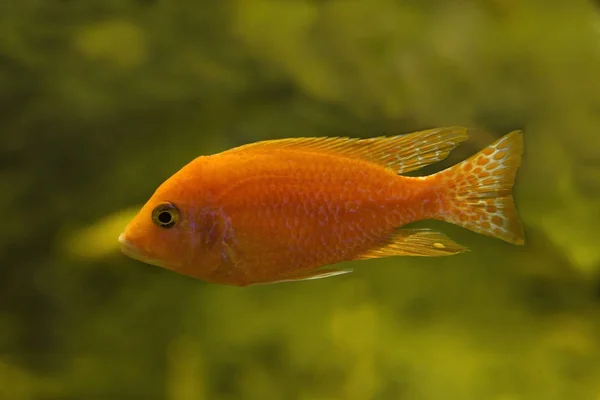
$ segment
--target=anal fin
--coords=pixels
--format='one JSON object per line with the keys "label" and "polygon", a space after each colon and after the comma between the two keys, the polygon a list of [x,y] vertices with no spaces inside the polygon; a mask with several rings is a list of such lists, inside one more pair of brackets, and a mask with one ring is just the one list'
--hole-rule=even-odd
{"label": "anal fin", "polygon": [[252,286],[272,284],[278,283],[302,281],[319,279],[350,273],[354,270],[350,269],[339,269],[329,268],[327,269],[321,269],[304,272],[281,279],[273,281],[265,282],[258,282],[250,284]]}
{"label": "anal fin", "polygon": [[386,243],[379,247],[370,250],[354,258],[356,260],[362,260],[376,258],[381,258],[395,256],[445,256],[452,255],[468,251],[467,248],[453,241],[445,235],[443,233],[428,229],[399,229],[390,236]]}

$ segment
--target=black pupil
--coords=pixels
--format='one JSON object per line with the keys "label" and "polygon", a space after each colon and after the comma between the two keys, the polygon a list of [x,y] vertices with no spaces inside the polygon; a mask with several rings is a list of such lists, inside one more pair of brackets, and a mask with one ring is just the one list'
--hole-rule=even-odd
{"label": "black pupil", "polygon": [[171,223],[172,219],[172,218],[171,214],[167,211],[163,211],[159,213],[158,217],[158,221],[163,224],[167,224]]}

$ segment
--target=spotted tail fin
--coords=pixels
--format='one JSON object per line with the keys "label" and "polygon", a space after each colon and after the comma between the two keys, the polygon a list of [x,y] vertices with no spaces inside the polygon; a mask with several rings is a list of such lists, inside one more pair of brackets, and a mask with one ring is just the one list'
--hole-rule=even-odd
{"label": "spotted tail fin", "polygon": [[517,170],[520,166],[523,149],[523,139],[521,131],[513,131],[468,159],[439,173],[440,177],[447,186],[447,196],[440,219],[456,224],[478,233],[501,239],[507,242],[519,245],[524,244],[524,232],[517,211],[512,194],[512,190]]}

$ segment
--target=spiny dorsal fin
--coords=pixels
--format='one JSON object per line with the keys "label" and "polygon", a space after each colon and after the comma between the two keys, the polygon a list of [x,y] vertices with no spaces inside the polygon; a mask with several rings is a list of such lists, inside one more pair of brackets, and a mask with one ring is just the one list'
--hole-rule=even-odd
{"label": "spiny dorsal fin", "polygon": [[384,245],[368,251],[355,258],[355,260],[361,260],[375,258],[380,258],[394,256],[446,256],[468,251],[467,248],[453,241],[442,233],[428,229],[399,229],[392,234]]}
{"label": "spiny dorsal fin", "polygon": [[456,127],[431,129],[397,136],[365,139],[339,137],[295,138],[264,141],[241,146],[231,150],[228,152],[255,151],[266,151],[287,150],[328,154],[349,158],[357,158],[392,169],[399,174],[410,172],[442,160],[460,143],[467,139],[466,128]]}

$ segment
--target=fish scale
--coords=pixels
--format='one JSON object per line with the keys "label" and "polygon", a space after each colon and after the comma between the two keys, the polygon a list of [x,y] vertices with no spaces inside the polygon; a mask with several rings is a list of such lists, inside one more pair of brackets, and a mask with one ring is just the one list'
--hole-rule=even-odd
{"label": "fish scale", "polygon": [[[406,224],[421,220],[436,219],[456,224],[476,232],[517,244],[523,244],[524,236],[511,193],[522,152],[522,134],[518,131],[512,132],[463,162],[427,177],[409,177],[400,175],[444,159],[456,146],[467,138],[465,128],[450,127],[432,129],[404,135],[366,139],[346,138],[305,138],[274,140],[250,144],[210,156],[201,156],[189,163],[160,186],[119,238],[125,253],[133,258],[208,282],[242,286],[322,278],[351,272],[329,266],[345,261],[396,256],[448,256],[465,252],[467,248],[453,241],[442,233],[427,229],[404,228]],[[166,208],[174,221],[164,226],[155,215]]]}

